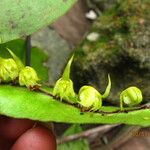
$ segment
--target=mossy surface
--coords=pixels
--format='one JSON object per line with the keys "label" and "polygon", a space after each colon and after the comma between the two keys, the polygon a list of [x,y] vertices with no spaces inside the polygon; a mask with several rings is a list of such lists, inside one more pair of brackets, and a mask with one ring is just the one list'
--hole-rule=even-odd
{"label": "mossy surface", "polygon": [[133,85],[137,86],[142,89],[142,91],[144,94],[144,98],[147,99],[150,97],[150,43],[149,45],[150,37],[150,0],[121,0],[116,2],[112,8],[106,11],[94,22],[92,27],[88,34],[94,32],[100,35],[96,41],[89,41],[86,37],[82,42],[79,47],[76,48],[75,62],[73,68],[73,78],[76,82],[75,86],[77,90],[84,84],[89,84],[95,86],[98,90],[104,91],[106,85],[107,79],[107,74],[110,73],[112,80],[112,92],[109,99],[118,99],[119,92],[129,86]]}

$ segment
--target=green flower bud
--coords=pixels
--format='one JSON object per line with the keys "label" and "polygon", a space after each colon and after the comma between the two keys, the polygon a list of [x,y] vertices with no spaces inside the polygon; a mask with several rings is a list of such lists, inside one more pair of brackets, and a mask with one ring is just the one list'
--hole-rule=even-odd
{"label": "green flower bud", "polygon": [[18,77],[19,71],[17,66],[14,60],[10,58],[8,59],[6,59],[0,58],[0,82],[7,82],[13,80],[14,80]]}
{"label": "green flower bud", "polygon": [[92,111],[96,111],[101,108],[102,104],[102,95],[94,88],[90,86],[84,86],[80,88],[79,93],[79,100],[81,101],[77,102],[82,106],[86,108],[91,110]]}
{"label": "green flower bud", "polygon": [[130,106],[134,106],[142,102],[142,98],[143,99],[141,90],[136,87],[130,87],[121,92],[120,97],[120,109],[123,110],[123,104]]}
{"label": "green flower bud", "polygon": [[39,79],[35,70],[31,67],[27,66],[25,67],[22,62],[19,58],[19,57],[16,56],[11,50],[7,48],[7,49],[13,58],[17,65],[19,70],[19,82],[20,86],[25,86],[30,89],[35,89],[39,87],[41,85],[36,82],[39,81]]}
{"label": "green flower bud", "polygon": [[108,84],[106,89],[103,95],[100,94],[96,89],[91,86],[84,86],[80,88],[78,96],[79,96],[79,102],[78,102],[82,107],[86,107],[85,108],[90,110],[91,111],[96,111],[100,109],[102,105],[102,99],[108,97],[108,96],[110,92],[111,86],[111,82],[109,74],[108,76]]}
{"label": "green flower bud", "polygon": [[53,95],[55,96],[59,96],[61,101],[63,99],[69,101],[69,102],[73,102],[77,101],[75,99],[76,95],[73,88],[73,82],[69,79],[70,80],[65,80],[62,78],[60,78],[56,83],[53,91]]}
{"label": "green flower bud", "polygon": [[32,89],[33,87],[33,90],[35,86],[40,86],[37,82],[39,79],[36,72],[32,67],[27,66],[25,67],[20,71],[19,76],[19,83],[21,86],[25,86],[30,89]]}
{"label": "green flower bud", "polygon": [[71,64],[73,60],[73,55],[67,64],[63,73],[62,78],[59,79],[56,83],[54,87],[53,94],[55,96],[59,96],[61,101],[63,99],[69,102],[74,103],[76,102],[76,95],[74,91],[72,79],[71,81],[70,77],[70,70]]}

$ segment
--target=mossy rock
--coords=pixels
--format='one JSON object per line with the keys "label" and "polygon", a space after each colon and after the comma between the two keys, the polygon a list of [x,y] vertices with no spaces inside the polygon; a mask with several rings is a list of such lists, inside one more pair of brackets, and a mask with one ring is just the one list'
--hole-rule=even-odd
{"label": "mossy rock", "polygon": [[111,100],[115,99],[115,103],[118,102],[119,96],[120,91],[132,85],[139,87],[142,91],[146,101],[150,96],[150,79],[150,43],[149,45],[150,37],[150,0],[134,0],[132,1],[128,0],[124,1],[120,0],[121,1],[116,2],[112,8],[106,11],[94,22],[92,27],[88,34],[93,33],[93,32],[99,34],[98,38],[94,41],[89,41],[86,37],[83,41],[76,49],[75,53],[76,53],[73,67],[72,76],[75,83],[76,90],[78,90],[82,85],[86,84],[94,86],[102,92],[105,88],[107,83],[107,74],[110,73],[112,81],[112,89],[109,98]]}

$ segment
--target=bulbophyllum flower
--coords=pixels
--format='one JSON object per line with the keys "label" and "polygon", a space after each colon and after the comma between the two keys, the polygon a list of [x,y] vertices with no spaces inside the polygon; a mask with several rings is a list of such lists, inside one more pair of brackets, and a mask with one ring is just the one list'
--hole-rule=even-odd
{"label": "bulbophyllum flower", "polygon": [[91,110],[92,111],[97,111],[100,107],[101,109],[102,103],[102,97],[100,93],[94,88],[91,86],[84,86],[80,88],[79,93],[79,100],[81,101],[77,102],[83,107]]}
{"label": "bulbophyllum flower", "polygon": [[60,98],[60,100],[65,100],[71,103],[76,103],[76,95],[74,91],[72,79],[71,81],[70,76],[70,68],[73,60],[73,56],[72,56],[67,64],[65,69],[64,70],[62,77],[58,80],[57,81],[54,87],[53,94],[55,96],[61,97]]}
{"label": "bulbophyllum flower", "polygon": [[12,58],[6,59],[0,58],[0,82],[8,82],[12,80],[14,80],[18,77],[19,73],[19,71],[16,63]]}
{"label": "bulbophyllum flower", "polygon": [[121,92],[120,97],[120,109],[123,110],[123,104],[130,106],[134,106],[140,104],[141,103],[143,98],[141,90],[138,88],[133,86],[131,87],[130,87]]}
{"label": "bulbophyllum flower", "polygon": [[39,87],[41,85],[37,83],[39,80],[38,76],[35,70],[34,69],[34,68],[28,66],[24,66],[20,59],[9,49],[8,50],[9,52],[13,58],[17,65],[19,70],[19,82],[20,86],[25,86],[31,90]]}
{"label": "bulbophyllum flower", "polygon": [[33,86],[39,86],[39,84],[37,84],[37,81],[39,81],[39,79],[36,72],[32,67],[27,66],[25,67],[20,71],[19,76],[19,84],[22,86],[26,86],[26,87],[31,89],[35,87]]}
{"label": "bulbophyllum flower", "polygon": [[99,110],[102,106],[102,100],[103,98],[107,98],[110,92],[111,86],[111,82],[109,74],[108,77],[108,84],[106,89],[103,95],[98,92],[94,87],[90,86],[84,86],[80,88],[78,96],[79,98],[78,104],[79,102],[80,106],[86,109],[91,111],[95,111]]}

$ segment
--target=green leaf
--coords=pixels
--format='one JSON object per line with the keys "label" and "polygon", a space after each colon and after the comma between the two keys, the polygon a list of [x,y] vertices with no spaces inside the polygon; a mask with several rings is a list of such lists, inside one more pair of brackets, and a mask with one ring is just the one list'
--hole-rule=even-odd
{"label": "green leaf", "polygon": [[[41,50],[35,47],[32,47],[31,52],[31,65],[36,71],[40,79],[45,82],[48,81],[48,69],[43,66],[43,64],[48,58],[48,56]],[[11,49],[24,63],[25,59],[25,42],[23,40],[19,39],[18,40],[14,40],[3,44],[0,44],[0,57],[8,58],[12,57],[11,56],[6,49],[7,48]]]}
{"label": "green leaf", "polygon": [[[68,104],[66,104],[54,99],[48,95],[41,93],[30,91],[28,89],[21,87],[16,87],[8,85],[0,85],[0,114],[12,117],[19,118],[26,118],[34,120],[37,120],[45,122],[50,121],[58,122],[73,123],[95,123],[102,124],[118,124],[122,123],[131,125],[150,126],[150,109],[144,109],[130,112],[126,113],[114,113],[103,115],[99,113],[88,112],[82,113],[81,113],[79,109],[75,107]],[[109,112],[111,112],[117,109],[121,109],[118,107],[113,107],[105,106],[101,108],[101,110]],[[52,89],[50,90],[47,89],[47,91],[52,91]]]}
{"label": "green leaf", "polygon": [[[89,148],[88,141],[84,139],[80,139],[73,141],[69,142],[59,145],[58,144],[58,148],[56,149],[61,150],[89,150]],[[65,131],[64,136],[66,136],[81,132],[82,130],[83,129],[79,126],[81,125],[75,124],[70,127],[70,128]]]}
{"label": "green leaf", "polygon": [[17,0],[19,1],[11,0],[1,0],[0,3],[0,24],[1,22],[0,29],[0,43],[2,43],[6,42],[10,40],[16,39],[20,37],[28,35],[34,32],[42,27],[47,25],[53,22],[59,17],[68,11],[67,10],[78,0]]}

